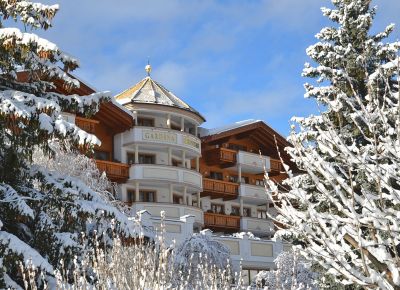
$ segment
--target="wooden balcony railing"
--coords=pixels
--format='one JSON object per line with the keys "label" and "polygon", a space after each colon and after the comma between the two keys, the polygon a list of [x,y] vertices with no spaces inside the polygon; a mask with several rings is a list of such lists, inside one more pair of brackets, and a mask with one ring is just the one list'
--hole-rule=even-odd
{"label": "wooden balcony railing", "polygon": [[236,199],[238,196],[239,188],[239,184],[230,182],[228,182],[217,180],[207,178],[203,178],[203,191],[202,196],[211,196],[211,198],[222,198],[225,200],[229,200]]}
{"label": "wooden balcony railing", "polygon": [[279,174],[281,172],[282,166],[281,161],[276,159],[270,159],[270,170],[272,173]]}
{"label": "wooden balcony railing", "polygon": [[79,117],[76,117],[75,119],[75,123],[78,127],[87,132],[93,134],[95,133],[96,124],[97,124],[100,122],[96,120]]}
{"label": "wooden balcony railing", "polygon": [[207,150],[204,154],[206,163],[209,165],[219,165],[222,167],[228,167],[233,165],[237,163],[236,162],[237,151],[235,150],[224,148],[213,148],[215,149]]}
{"label": "wooden balcony railing", "polygon": [[227,229],[232,230],[239,230],[240,228],[240,217],[238,216],[232,216],[220,214],[212,213],[206,213],[208,212],[204,213],[204,222],[206,227],[214,227]]}
{"label": "wooden balcony railing", "polygon": [[218,148],[219,150],[220,160],[226,162],[236,163],[236,159],[237,151],[230,149],[222,148]]}
{"label": "wooden balcony railing", "polygon": [[108,161],[100,160],[96,160],[96,163],[98,168],[100,172],[105,172],[107,176],[111,181],[116,182],[121,182],[119,183],[125,182],[129,177],[129,165],[127,164]]}

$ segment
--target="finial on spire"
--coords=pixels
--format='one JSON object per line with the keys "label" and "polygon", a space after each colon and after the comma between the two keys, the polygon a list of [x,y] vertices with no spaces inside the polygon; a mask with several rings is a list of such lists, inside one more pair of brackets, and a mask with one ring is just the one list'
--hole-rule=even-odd
{"label": "finial on spire", "polygon": [[152,72],[152,68],[149,61],[149,57],[148,60],[146,67],[145,65],[145,71],[146,71],[148,76],[150,76],[151,70]]}

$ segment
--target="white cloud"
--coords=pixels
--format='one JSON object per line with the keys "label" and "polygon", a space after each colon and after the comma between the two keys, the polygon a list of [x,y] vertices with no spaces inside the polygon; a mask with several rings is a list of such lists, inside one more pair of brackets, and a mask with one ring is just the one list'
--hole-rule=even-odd
{"label": "white cloud", "polygon": [[[299,81],[303,61],[306,57],[303,43],[289,42],[289,38],[304,39],[313,43],[312,37],[326,23],[320,11],[320,6],[330,6],[330,0],[250,0],[246,1],[228,0],[224,1],[210,0],[120,0],[116,1],[100,0],[73,1],[69,0],[44,0],[49,3],[59,2],[61,10],[55,20],[55,27],[44,35],[81,60],[82,68],[76,73],[98,88],[118,93],[145,77],[144,67],[149,55],[154,69],[153,77],[202,112],[213,125],[233,117],[255,118],[274,118],[285,114],[288,120],[292,115],[308,112],[302,101],[303,90]],[[400,1],[374,0],[379,6],[376,28],[391,22],[398,22],[398,28],[394,39],[399,38],[400,22]],[[249,76],[256,73],[263,74],[263,81],[253,85]],[[266,39],[268,45],[259,46]]]}

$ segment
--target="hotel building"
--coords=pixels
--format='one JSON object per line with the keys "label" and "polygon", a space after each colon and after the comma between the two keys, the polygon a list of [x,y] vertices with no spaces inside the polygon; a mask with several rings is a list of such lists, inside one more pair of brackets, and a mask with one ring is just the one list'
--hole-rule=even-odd
{"label": "hotel building", "polygon": [[[284,138],[263,122],[251,120],[216,129],[206,129],[199,126],[206,120],[200,113],[150,77],[151,66],[146,66],[148,76],[130,88],[117,95],[115,99],[119,104],[111,103],[102,105],[99,112],[90,120],[76,115],[75,120],[76,124],[87,131],[95,134],[103,143],[95,151],[95,159],[100,170],[105,172],[110,179],[118,184],[117,197],[129,205],[131,214],[135,215],[140,212],[143,224],[156,230],[160,228],[161,219],[160,212],[165,211],[165,225],[168,241],[174,240],[178,243],[195,232],[207,229],[206,234],[210,235],[230,248],[234,268],[238,270],[241,259],[245,279],[250,280],[258,271],[273,268],[275,259],[280,252],[288,248],[288,244],[274,238],[275,227],[270,217],[277,215],[272,202],[268,199],[264,185],[265,170],[274,181],[280,182],[287,177],[282,171],[276,147],[276,143],[285,161],[290,163],[288,156],[283,152],[283,148],[290,145]],[[82,84],[88,90],[83,93],[95,92],[88,85]],[[248,234],[233,234],[239,232],[248,232]]]}

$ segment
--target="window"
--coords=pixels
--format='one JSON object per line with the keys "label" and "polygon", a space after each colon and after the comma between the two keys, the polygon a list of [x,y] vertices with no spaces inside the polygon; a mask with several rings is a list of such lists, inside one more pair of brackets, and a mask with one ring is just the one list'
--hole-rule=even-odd
{"label": "window", "polygon": [[178,195],[173,195],[173,203],[176,204],[183,204],[183,197]]}
{"label": "window", "polygon": [[[231,213],[231,215],[240,216],[240,207],[238,207],[232,206]],[[246,217],[250,217],[251,215],[251,209],[249,208],[243,208],[243,216]]]}
{"label": "window", "polygon": [[228,179],[229,179],[229,182],[238,183],[238,176],[236,175],[230,175]]}
{"label": "window", "polygon": [[[139,201],[142,202],[155,202],[155,198],[156,194],[154,191],[139,191]],[[135,190],[128,190],[127,193],[127,198],[126,202],[128,203],[132,203],[136,201],[136,199]]]}
{"label": "window", "polygon": [[217,172],[211,171],[210,174],[210,178],[212,179],[219,180],[223,180],[223,176],[222,172]]}
{"label": "window", "polygon": [[243,217],[251,217],[251,212],[250,208],[243,208]]}
{"label": "window", "polygon": [[236,207],[232,206],[231,211],[231,215],[238,216],[240,216],[240,207]]}
{"label": "window", "polygon": [[130,165],[135,163],[135,154],[133,153],[128,152],[127,155],[127,163]]}
{"label": "window", "polygon": [[243,177],[242,175],[241,180],[240,182],[246,184],[250,183],[249,182],[249,178],[244,176]]}
{"label": "window", "polygon": [[172,166],[181,167],[182,166],[182,162],[181,161],[176,159],[172,159]]}
{"label": "window", "polygon": [[221,214],[225,214],[224,207],[224,205],[218,204],[211,204],[211,211],[214,213]]}
{"label": "window", "polygon": [[171,129],[180,131],[181,130],[180,126],[176,125],[178,124],[171,123]]}
{"label": "window", "polygon": [[139,191],[139,201],[144,202],[155,202],[155,192],[151,191]]}
{"label": "window", "polygon": [[263,219],[267,219],[267,214],[266,210],[258,210],[257,213],[257,218]]}
{"label": "window", "polygon": [[195,128],[194,127],[190,127],[188,131],[188,133],[193,134],[191,135],[195,135]]}
{"label": "window", "polygon": [[256,185],[259,186],[265,186],[265,181],[263,180],[256,179],[255,182]]}
{"label": "window", "polygon": [[154,127],[154,119],[150,118],[148,118],[138,117],[137,120],[137,125],[140,126]]}
{"label": "window", "polygon": [[[245,286],[249,286],[255,278],[255,277],[261,270],[243,269],[242,270],[242,277],[244,285]],[[266,286],[264,285],[256,285],[259,286]],[[265,283],[266,282],[262,283],[265,284]]]}
{"label": "window", "polygon": [[135,196],[135,191],[133,190],[128,190],[127,193],[127,198],[126,202],[130,204],[134,202]]}
{"label": "window", "polygon": [[147,154],[139,154],[139,164],[155,164],[155,155]]}
{"label": "window", "polygon": [[[231,177],[230,175],[228,179],[230,181],[228,182],[239,183],[239,179],[237,175],[231,175]],[[249,182],[249,178],[244,176],[242,176],[241,179],[240,183],[243,183],[248,184]]]}
{"label": "window", "polygon": [[94,153],[94,158],[98,160],[103,160],[105,161],[110,160],[110,153],[108,152],[95,150]]}

